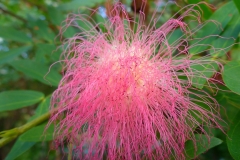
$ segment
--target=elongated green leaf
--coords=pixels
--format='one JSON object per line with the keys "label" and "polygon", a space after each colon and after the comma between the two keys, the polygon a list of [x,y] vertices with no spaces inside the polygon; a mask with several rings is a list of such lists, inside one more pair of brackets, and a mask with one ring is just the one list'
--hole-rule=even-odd
{"label": "elongated green leaf", "polygon": [[39,20],[38,21],[30,22],[30,26],[33,28],[34,32],[37,36],[38,38],[43,39],[49,42],[53,42],[56,35],[54,33],[49,27],[47,21]]}
{"label": "elongated green leaf", "polygon": [[169,45],[176,45],[173,43],[177,43],[177,42],[179,39],[183,34],[184,33],[180,30],[182,29],[177,29],[173,31],[174,32],[169,35],[168,35],[167,39],[168,37],[168,41]]}
{"label": "elongated green leaf", "polygon": [[[11,149],[11,150],[8,154],[5,160],[13,160],[31,148],[36,142],[31,142],[23,141],[19,140],[22,139],[22,134],[17,140],[14,145]],[[50,103],[50,96],[49,96],[43,100],[42,101],[37,108],[34,116],[29,119],[28,122],[38,117],[47,112],[48,112]]]}
{"label": "elongated green leaf", "polygon": [[1,92],[0,95],[0,111],[5,111],[17,109],[24,107],[26,107],[34,104],[40,101],[44,98],[44,96],[41,92],[26,90],[19,90],[17,91],[9,91]]}
{"label": "elongated green leaf", "polygon": [[40,63],[29,60],[21,60],[17,61],[14,61],[16,62],[9,64],[12,66],[17,70],[22,72],[28,76],[32,78],[40,81],[44,83],[45,84],[56,86],[57,86],[61,78],[61,75],[53,69],[49,72],[49,68],[45,65]]}
{"label": "elongated green leaf", "polygon": [[60,50],[55,51],[57,47],[53,44],[43,43],[39,43],[41,44],[37,44],[37,49],[36,53],[35,60],[39,62],[45,63],[49,62],[48,63],[53,61],[54,62],[58,61],[60,58],[60,54],[61,54]]}
{"label": "elongated green leaf", "polygon": [[223,79],[227,87],[234,92],[238,94],[240,94],[240,82],[239,84],[240,76],[240,61],[232,61],[228,63],[224,66]]}
{"label": "elongated green leaf", "polygon": [[73,28],[75,27],[69,26],[63,33],[64,37],[69,38],[74,36],[77,32],[77,29],[79,31],[79,29]]}
{"label": "elongated green leaf", "polygon": [[228,132],[227,143],[229,151],[231,155],[235,160],[239,160],[240,158],[240,135],[239,137],[240,129],[240,112],[238,112],[238,113],[235,117],[229,128],[231,129]]}
{"label": "elongated green leaf", "polygon": [[[75,10],[80,9],[78,8],[85,9],[86,9],[86,7],[93,7],[98,4],[104,2],[104,0],[90,0],[84,1],[86,0],[82,1],[84,0],[73,0],[73,1],[66,3],[61,4],[59,7],[60,10]],[[80,7],[84,7],[85,8],[82,8]]]}
{"label": "elongated green leaf", "polygon": [[[6,157],[5,160],[14,160],[19,156],[25,152],[32,147],[35,143],[36,142],[30,142],[20,141],[18,138],[14,145],[11,149],[11,150]],[[20,135],[19,139],[21,137]]]}
{"label": "elongated green leaf", "polygon": [[238,0],[233,0],[235,4],[238,9],[238,10],[240,14],[240,1]]}
{"label": "elongated green leaf", "polygon": [[65,18],[64,14],[57,8],[56,7],[48,6],[48,7],[47,9],[49,18],[52,23],[57,26],[60,26],[62,22]]}
{"label": "elongated green leaf", "polygon": [[[193,141],[187,141],[185,144],[185,149],[186,159],[188,160],[192,159],[205,152],[211,148],[212,148],[222,143],[222,140],[219,139],[215,137],[211,137],[210,139],[204,135],[197,134],[195,135],[196,141],[196,146],[194,145]],[[196,151],[195,148],[196,147]]]}
{"label": "elongated green leaf", "polygon": [[24,43],[31,42],[31,38],[27,36],[24,32],[19,31],[12,27],[5,27],[1,26],[0,29],[1,27],[0,32],[0,37],[3,37],[4,39],[13,41],[22,42]]}
{"label": "elongated green leaf", "polygon": [[201,65],[199,64],[191,66],[192,71],[198,74],[195,74],[199,76],[194,76],[192,80],[193,86],[197,87],[197,88],[201,89],[203,88],[205,83],[206,83],[208,79],[212,77],[218,68],[218,65],[215,63],[211,63],[207,64],[203,64]]}
{"label": "elongated green leaf", "polygon": [[[221,106],[223,106],[228,109],[231,107],[238,107],[236,108],[240,109],[240,95],[237,94],[229,90],[228,89],[227,87],[223,86],[217,86],[221,89],[216,93],[218,94],[214,97],[218,102]],[[233,118],[232,116],[231,118]]]}
{"label": "elongated green leaf", "polygon": [[29,121],[30,121],[42,115],[43,114],[48,112],[50,108],[50,101],[51,97],[49,95],[48,97],[43,99],[42,101],[38,106],[35,112],[35,115],[30,118]]}
{"label": "elongated green leaf", "polygon": [[47,113],[48,112],[50,108],[50,104],[51,96],[49,96],[45,98],[42,102],[42,104],[41,102],[36,110],[36,115],[37,117],[42,115],[43,114]]}
{"label": "elongated green leaf", "polygon": [[[212,44],[212,45],[215,49],[210,51],[210,55],[211,54],[215,57],[223,56],[225,54],[230,50],[232,45],[235,43],[235,39],[238,37],[240,30],[240,16],[239,14],[235,14],[231,21],[229,23],[226,27],[224,31],[221,35],[221,37],[217,38]],[[221,48],[221,50],[217,49],[220,48]]]}
{"label": "elongated green leaf", "polygon": [[210,44],[216,40],[217,38],[217,36],[210,36],[213,35],[221,35],[219,34],[223,31],[221,30],[224,29],[231,20],[235,14],[238,14],[238,12],[233,2],[229,2],[220,8],[215,12],[213,14],[209,19],[211,20],[215,20],[216,22],[220,23],[220,26],[212,22],[210,22],[203,26],[197,33],[196,38],[199,38],[196,40],[191,41],[192,46],[195,46],[189,49],[191,54],[196,54],[200,53],[208,48]]}
{"label": "elongated green leaf", "polygon": [[42,124],[44,125],[40,125],[33,128],[29,130],[22,135],[20,139],[22,141],[29,141],[33,142],[48,141],[53,139],[54,126],[52,125],[51,124],[45,132],[46,124]]}
{"label": "elongated green leaf", "polygon": [[[195,9],[201,12],[203,12],[203,16],[206,20],[207,19],[211,16],[212,12],[210,8],[205,4],[199,4],[198,7],[194,8]],[[188,3],[191,4],[197,4],[203,0],[188,0]]]}
{"label": "elongated green leaf", "polygon": [[0,64],[3,64],[9,62],[15,58],[16,57],[23,53],[27,52],[30,48],[30,46],[24,46],[26,47],[15,48],[10,50],[6,52],[0,52]]}

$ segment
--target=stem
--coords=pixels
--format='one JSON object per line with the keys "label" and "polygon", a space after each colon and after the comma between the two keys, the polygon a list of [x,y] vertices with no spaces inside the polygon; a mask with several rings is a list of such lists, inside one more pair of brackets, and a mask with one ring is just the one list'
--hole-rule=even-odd
{"label": "stem", "polygon": [[27,123],[20,127],[18,127],[20,130],[20,134],[24,133],[25,132],[35,126],[39,124],[40,124],[46,120],[50,117],[50,112],[49,112],[47,113],[46,113],[35,119],[30,122]]}
{"label": "stem", "polygon": [[25,24],[27,21],[27,20],[15,14],[14,13],[4,9],[1,7],[0,6],[0,10],[4,13],[16,18],[17,19],[18,19],[24,22]]}
{"label": "stem", "polygon": [[27,123],[22,126],[16,128],[10,129],[12,130],[3,131],[2,134],[2,136],[0,132],[1,137],[4,137],[0,139],[0,148],[13,140],[28,130],[32,128],[37,125],[38,125],[47,120],[50,116],[50,112],[49,112],[47,113],[46,113],[35,119]]}
{"label": "stem", "polygon": [[71,142],[68,147],[68,160],[72,160],[72,152],[73,144]]}

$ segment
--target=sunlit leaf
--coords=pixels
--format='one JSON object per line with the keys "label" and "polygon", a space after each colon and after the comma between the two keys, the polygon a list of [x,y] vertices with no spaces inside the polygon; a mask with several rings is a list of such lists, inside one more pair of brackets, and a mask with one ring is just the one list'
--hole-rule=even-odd
{"label": "sunlit leaf", "polygon": [[42,100],[44,97],[43,93],[35,91],[25,90],[18,90],[16,91],[5,91],[0,93],[0,111],[6,111],[18,109],[24,107],[30,106]]}

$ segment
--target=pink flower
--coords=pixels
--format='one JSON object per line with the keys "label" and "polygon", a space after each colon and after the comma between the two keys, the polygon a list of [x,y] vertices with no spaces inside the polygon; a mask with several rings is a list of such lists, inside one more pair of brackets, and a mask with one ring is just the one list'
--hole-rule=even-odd
{"label": "pink flower", "polygon": [[[75,158],[84,159],[100,159],[104,156],[111,160],[120,159],[169,159],[172,155],[178,159],[184,159],[184,145],[187,140],[193,140],[195,144],[194,133],[196,126],[203,134],[207,134],[203,127],[213,127],[222,128],[216,123],[219,119],[217,102],[207,93],[194,87],[194,77],[208,80],[214,78],[209,78],[199,71],[195,70],[193,66],[199,65],[203,67],[210,64],[207,72],[217,73],[214,66],[219,65],[216,61],[207,60],[207,56],[195,59],[189,53],[189,49],[201,45],[199,40],[192,45],[188,45],[201,25],[191,28],[182,19],[189,17],[196,20],[194,24],[199,23],[199,13],[193,9],[194,5],[187,7],[181,16],[169,20],[160,27],[156,28],[157,16],[153,15],[150,25],[144,25],[144,15],[140,13],[138,22],[127,19],[123,20],[121,14],[128,16],[121,4],[116,4],[113,10],[114,16],[110,17],[108,22],[98,25],[90,22],[89,17],[82,15],[71,15],[67,21],[67,26],[72,25],[84,30],[65,42],[64,63],[64,74],[58,88],[52,96],[52,108],[57,111],[52,116],[50,122],[57,123],[55,130],[56,142],[72,144]],[[183,35],[170,44],[169,39],[176,29],[181,29]],[[85,30],[76,25],[79,20],[85,23],[91,30]],[[101,31],[99,26],[104,26],[105,30]],[[132,28],[137,28],[134,32]]]}

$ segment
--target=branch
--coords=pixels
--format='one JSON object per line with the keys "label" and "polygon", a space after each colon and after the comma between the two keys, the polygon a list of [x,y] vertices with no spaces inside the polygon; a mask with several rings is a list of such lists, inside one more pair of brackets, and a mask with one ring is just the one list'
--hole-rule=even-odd
{"label": "branch", "polygon": [[27,123],[22,126],[15,128],[13,128],[13,129],[0,132],[0,137],[3,137],[0,140],[0,148],[13,140],[28,130],[32,128],[37,125],[38,125],[47,120],[50,116],[50,112],[46,113],[35,119],[30,122]]}
{"label": "branch", "polygon": [[0,11],[2,11],[4,13],[16,18],[17,19],[18,19],[24,22],[25,24],[27,21],[27,20],[15,14],[14,13],[4,9],[1,7],[0,6]]}

